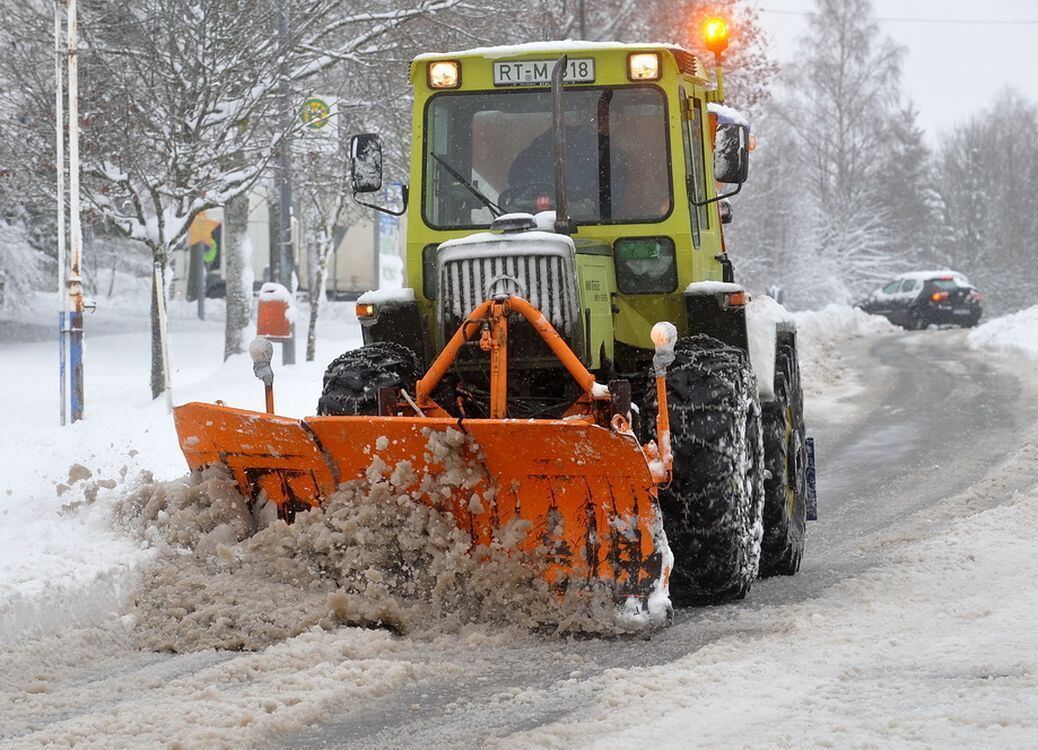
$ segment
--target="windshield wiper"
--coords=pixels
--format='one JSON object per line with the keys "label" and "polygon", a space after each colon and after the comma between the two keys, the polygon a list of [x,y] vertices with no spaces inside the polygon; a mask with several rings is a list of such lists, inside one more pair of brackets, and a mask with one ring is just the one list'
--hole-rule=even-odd
{"label": "windshield wiper", "polygon": [[491,211],[492,215],[496,218],[504,214],[503,210],[480,191],[442,158],[433,152],[430,152],[430,156],[438,162],[443,167],[458,181],[465,187],[482,203]]}

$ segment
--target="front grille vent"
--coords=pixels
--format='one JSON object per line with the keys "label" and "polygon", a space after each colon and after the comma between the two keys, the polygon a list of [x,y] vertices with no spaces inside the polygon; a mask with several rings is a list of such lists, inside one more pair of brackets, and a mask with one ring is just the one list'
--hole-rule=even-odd
{"label": "front grille vent", "polygon": [[[461,320],[488,297],[491,282],[504,276],[517,280],[519,286],[518,295],[525,298],[542,313],[563,336],[572,331],[572,327],[579,318],[575,271],[571,257],[555,254],[464,257],[440,261],[440,299],[447,327],[460,324]],[[504,281],[504,286],[511,291],[513,286]]]}

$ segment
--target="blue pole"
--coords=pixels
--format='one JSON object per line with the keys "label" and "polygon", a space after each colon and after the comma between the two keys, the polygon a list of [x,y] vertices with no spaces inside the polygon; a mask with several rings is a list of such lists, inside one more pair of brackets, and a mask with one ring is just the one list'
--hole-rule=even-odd
{"label": "blue pole", "polygon": [[65,426],[67,417],[67,377],[66,373],[67,339],[66,314],[62,310],[59,314],[59,381],[60,403],[60,424]]}
{"label": "blue pole", "polygon": [[83,353],[83,311],[71,311],[70,316],[70,330],[69,365],[72,377],[71,402],[71,419],[73,423],[82,419],[84,410]]}

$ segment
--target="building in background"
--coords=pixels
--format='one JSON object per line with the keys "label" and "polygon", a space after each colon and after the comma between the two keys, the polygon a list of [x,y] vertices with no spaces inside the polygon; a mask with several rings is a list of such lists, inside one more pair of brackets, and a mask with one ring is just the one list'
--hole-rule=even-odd
{"label": "building in background", "polygon": [[[402,287],[404,283],[404,265],[402,254],[404,243],[404,223],[401,218],[379,214],[376,223],[366,219],[349,226],[339,226],[335,233],[336,249],[329,261],[326,291],[329,297],[339,299],[354,299],[369,289]],[[193,223],[184,247],[174,254],[173,264],[174,276],[172,294],[175,299],[195,299],[198,282],[199,254],[204,265],[205,288],[207,297],[224,297],[223,210],[217,209],[202,213]],[[269,265],[272,231],[269,192],[258,188],[251,193],[247,231],[252,251],[251,265],[256,288],[270,278]],[[293,229],[293,252],[299,291],[309,291],[309,281],[305,225],[297,220]]]}

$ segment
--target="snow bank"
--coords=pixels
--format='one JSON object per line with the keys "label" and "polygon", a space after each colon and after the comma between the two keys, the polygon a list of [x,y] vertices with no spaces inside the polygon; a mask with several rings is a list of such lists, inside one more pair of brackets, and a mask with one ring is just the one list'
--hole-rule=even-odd
{"label": "snow bank", "polygon": [[797,327],[800,363],[804,393],[810,399],[819,400],[838,395],[836,389],[853,386],[851,374],[843,362],[841,347],[851,340],[865,336],[897,333],[901,330],[894,326],[885,318],[868,314],[857,308],[839,305],[829,305],[820,310],[796,312],[792,314]]}
{"label": "snow bank", "polygon": [[1016,313],[995,319],[982,325],[970,333],[967,340],[971,349],[988,350],[1024,356],[1033,359],[1038,359],[1038,305]]}

